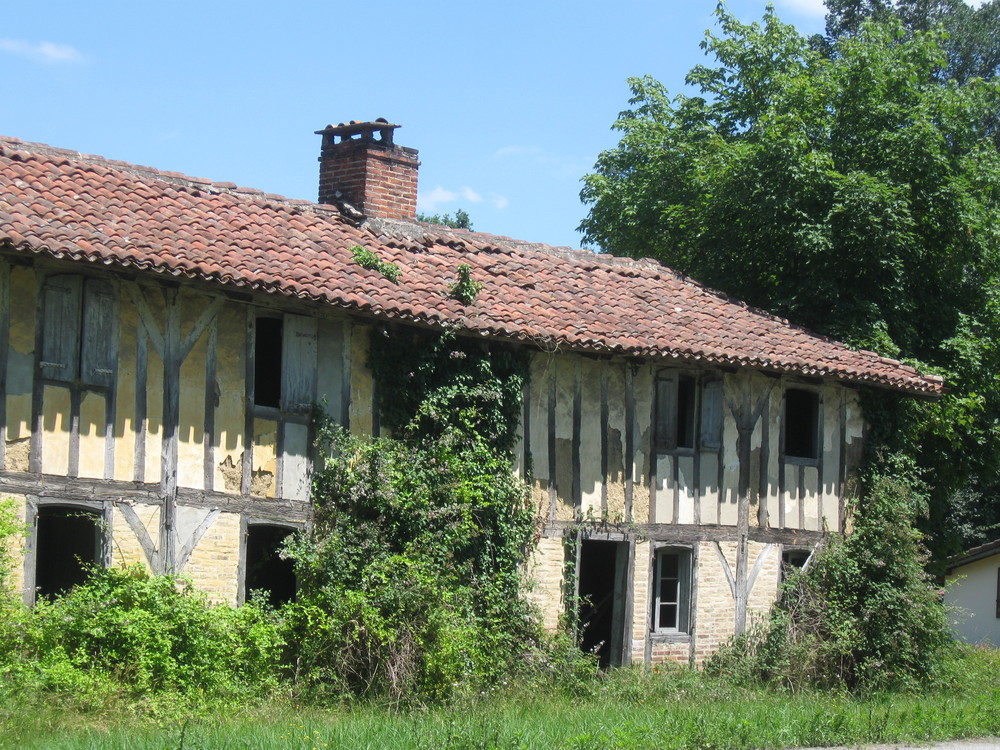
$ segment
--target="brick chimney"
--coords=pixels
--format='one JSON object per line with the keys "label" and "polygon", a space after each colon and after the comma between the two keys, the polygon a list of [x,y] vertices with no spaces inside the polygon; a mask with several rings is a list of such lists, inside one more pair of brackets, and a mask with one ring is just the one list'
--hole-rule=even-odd
{"label": "brick chimney", "polygon": [[330,125],[315,133],[323,135],[320,160],[319,203],[341,206],[345,202],[361,212],[365,218],[379,218],[413,220],[416,215],[417,180],[419,163],[416,149],[398,146],[393,143],[393,130],[401,126],[388,123],[383,117],[371,122],[352,121],[348,124]]}

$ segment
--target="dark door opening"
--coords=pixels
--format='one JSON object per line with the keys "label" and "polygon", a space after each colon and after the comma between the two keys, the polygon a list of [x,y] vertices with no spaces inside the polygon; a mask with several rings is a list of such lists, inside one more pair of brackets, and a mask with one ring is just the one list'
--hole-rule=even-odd
{"label": "dark door opening", "polygon": [[281,546],[293,530],[286,527],[261,524],[254,524],[247,527],[246,554],[246,574],[245,589],[247,601],[251,598],[253,591],[264,591],[270,605],[277,606],[291,601],[295,599],[296,585],[293,562],[289,559],[281,559],[280,554]]}
{"label": "dark door opening", "polygon": [[56,596],[85,581],[88,575],[89,567],[100,562],[102,553],[103,541],[99,514],[85,509],[55,506],[43,506],[38,509],[36,524],[36,553],[35,584],[39,596]]}
{"label": "dark door opening", "polygon": [[601,667],[617,666],[623,663],[624,657],[625,614],[628,544],[624,542],[586,540],[581,543],[579,566],[579,594],[580,600],[579,621],[581,629],[581,647],[584,651],[597,654]]}

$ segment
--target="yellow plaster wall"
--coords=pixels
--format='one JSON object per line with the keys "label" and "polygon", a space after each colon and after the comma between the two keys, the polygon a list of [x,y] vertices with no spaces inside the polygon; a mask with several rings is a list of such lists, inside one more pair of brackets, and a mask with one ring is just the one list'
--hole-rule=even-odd
{"label": "yellow plaster wall", "polygon": [[355,324],[351,328],[351,389],[350,428],[352,433],[360,435],[371,435],[373,430],[372,402],[373,398],[373,381],[367,365],[369,327]]}
{"label": "yellow plaster wall", "polygon": [[626,429],[625,416],[625,363],[604,360],[603,367],[607,370],[608,392],[608,423],[607,427],[608,463],[607,492],[609,517],[613,519],[619,518],[626,519],[626,504],[625,489],[626,471],[624,462]]}
{"label": "yellow plaster wall", "polygon": [[633,518],[636,523],[648,523],[650,516],[650,504],[649,485],[653,456],[652,445],[653,369],[649,366],[643,366],[636,370],[633,380],[635,408],[634,442],[635,456],[633,491]]}
{"label": "yellow plaster wall", "polygon": [[550,485],[549,468],[548,433],[549,387],[554,359],[549,353],[537,353],[531,358],[529,373],[530,400],[529,407],[530,423],[529,427],[532,458],[532,475],[533,479],[532,496],[534,504],[538,511],[539,517],[548,519],[549,513],[549,489]]}
{"label": "yellow plaster wall", "polygon": [[602,495],[603,479],[602,475],[601,398],[601,381],[605,363],[601,361],[580,357],[579,362],[581,380],[580,459],[582,511],[585,516],[588,512],[594,517],[600,517],[602,512]]}
{"label": "yellow plaster wall", "polygon": [[69,467],[70,427],[71,417],[71,398],[69,388],[48,385],[43,388],[43,398],[42,473],[67,476]]}
{"label": "yellow plaster wall", "polygon": [[137,429],[135,410],[135,403],[137,390],[136,375],[136,348],[138,319],[135,306],[123,283],[120,287],[118,299],[120,315],[119,324],[119,357],[115,388],[116,401],[114,434],[115,438],[114,471],[114,479],[121,481],[133,481],[135,477],[135,449]]}
{"label": "yellow plaster wall", "polygon": [[567,355],[555,359],[554,368],[556,383],[555,428],[555,442],[556,456],[555,464],[557,497],[556,508],[556,518],[560,520],[572,520],[578,512],[573,496],[573,415],[576,371],[578,358]]}
{"label": "yellow plaster wall", "polygon": [[106,399],[103,394],[94,392],[84,392],[81,401],[79,427],[80,440],[79,449],[79,476],[91,478],[103,478],[105,471],[105,449]]}
{"label": "yellow plaster wall", "polygon": [[246,307],[228,303],[220,310],[218,322],[215,395],[218,404],[215,410],[215,465],[214,490],[239,494],[241,470],[244,452],[244,436],[246,401]]}
{"label": "yellow plaster wall", "polygon": [[162,360],[149,341],[146,371],[147,375],[146,386],[147,399],[146,408],[147,413],[146,422],[145,452],[144,456],[145,466],[145,474],[144,481],[148,483],[159,483],[161,479],[161,470],[163,402],[163,369]]}
{"label": "yellow plaster wall", "polygon": [[256,418],[254,422],[254,433],[253,458],[251,484],[251,494],[274,498],[276,496],[277,446],[277,422],[273,420],[262,419]]}
{"label": "yellow plaster wall", "polygon": [[[204,490],[205,431],[206,383],[206,370],[208,350],[208,329],[207,327],[181,366],[178,435],[178,486]],[[209,302],[202,302],[197,308],[193,300],[187,304],[185,317],[191,317]]]}

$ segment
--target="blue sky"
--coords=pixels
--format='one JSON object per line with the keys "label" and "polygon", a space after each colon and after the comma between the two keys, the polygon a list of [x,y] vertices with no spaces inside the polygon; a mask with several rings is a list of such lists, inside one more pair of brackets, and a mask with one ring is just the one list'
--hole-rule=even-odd
{"label": "blue sky", "polygon": [[[617,4],[593,1],[509,0],[505,3],[436,2],[420,3],[385,0],[274,3],[176,0],[170,3],[56,2],[9,4],[0,34],[0,82],[6,103],[0,124],[2,134],[314,201],[316,194],[320,137],[312,133],[330,123],[383,117],[402,125],[395,142],[420,150],[420,210],[431,212],[469,211],[476,229],[548,244],[580,246],[576,226],[586,213],[579,200],[580,178],[591,169],[598,154],[618,142],[610,126],[628,100],[627,76],[651,74],[674,92],[681,90],[686,71],[705,59],[698,45],[714,21],[712,0],[620,0]],[[822,0],[775,0],[778,15],[807,34],[823,30]],[[745,21],[761,18],[765,0],[730,0],[727,7]]]}

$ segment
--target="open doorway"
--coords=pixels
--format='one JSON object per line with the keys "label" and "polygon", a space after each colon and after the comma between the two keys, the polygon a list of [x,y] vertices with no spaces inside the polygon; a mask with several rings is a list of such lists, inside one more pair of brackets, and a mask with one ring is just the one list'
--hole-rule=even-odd
{"label": "open doorway", "polygon": [[618,666],[625,662],[625,640],[628,562],[630,545],[626,542],[593,540],[584,540],[581,544],[578,573],[580,609],[579,620],[582,635],[581,646],[584,651],[597,654],[601,667]]}
{"label": "open doorway", "polygon": [[246,600],[250,599],[255,591],[263,591],[271,605],[279,606],[295,599],[296,585],[293,562],[289,559],[282,559],[280,555],[281,548],[286,539],[294,530],[289,527],[265,524],[251,524],[247,526],[246,547],[246,567],[245,588]]}
{"label": "open doorway", "polygon": [[102,562],[104,539],[100,514],[92,510],[63,506],[41,506],[37,510],[35,552],[35,587],[38,595],[49,597],[60,595],[86,580],[90,566]]}

